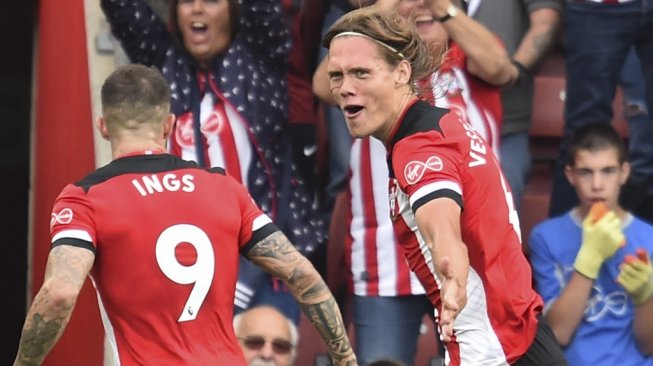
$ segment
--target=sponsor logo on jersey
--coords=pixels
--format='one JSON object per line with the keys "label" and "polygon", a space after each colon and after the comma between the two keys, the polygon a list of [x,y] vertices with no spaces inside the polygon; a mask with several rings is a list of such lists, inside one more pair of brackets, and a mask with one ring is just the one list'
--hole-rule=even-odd
{"label": "sponsor logo on jersey", "polygon": [[69,208],[65,208],[57,212],[51,214],[51,218],[50,227],[52,227],[56,224],[60,224],[63,225],[68,224],[72,221],[73,217],[73,211]]}
{"label": "sponsor logo on jersey", "polygon": [[418,182],[423,176],[427,170],[434,171],[441,171],[443,167],[442,160],[437,156],[431,156],[425,162],[417,161],[412,161],[407,164],[404,169],[404,177],[408,184],[414,184]]}

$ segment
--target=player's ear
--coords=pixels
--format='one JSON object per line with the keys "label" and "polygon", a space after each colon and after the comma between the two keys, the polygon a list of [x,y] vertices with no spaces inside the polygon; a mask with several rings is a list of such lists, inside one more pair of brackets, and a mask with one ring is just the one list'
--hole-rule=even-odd
{"label": "player's ear", "polygon": [[410,63],[406,60],[402,60],[396,67],[395,72],[395,87],[400,87],[409,83],[412,70]]}
{"label": "player's ear", "polygon": [[630,164],[627,161],[621,164],[621,169],[620,184],[622,185],[626,183],[630,174],[631,168]]}
{"label": "player's ear", "polygon": [[166,116],[166,118],[164,122],[164,139],[166,139],[171,135],[174,123],[176,118],[174,114],[170,113]]}
{"label": "player's ear", "polygon": [[97,128],[101,135],[105,140],[109,140],[109,134],[105,119],[101,116],[100,116],[96,118],[96,128]]}
{"label": "player's ear", "polygon": [[570,184],[571,185],[575,187],[575,181],[573,173],[573,168],[571,165],[567,164],[564,169],[564,173],[567,179]]}

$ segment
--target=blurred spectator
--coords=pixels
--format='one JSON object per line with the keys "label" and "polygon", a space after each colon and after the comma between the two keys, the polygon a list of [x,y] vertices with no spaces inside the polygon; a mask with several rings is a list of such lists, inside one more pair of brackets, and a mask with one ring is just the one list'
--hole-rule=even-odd
{"label": "blurred spectator", "polygon": [[631,167],[631,172],[629,180],[623,188],[621,194],[621,201],[622,205],[639,217],[653,224],[653,120],[646,106],[646,92],[639,59],[633,47],[629,53],[620,74],[620,84],[623,96],[623,116],[627,123],[629,132],[628,142],[629,152],[629,160]]}
{"label": "blurred spectator", "polygon": [[519,72],[518,81],[502,90],[502,98],[503,118],[499,150],[502,169],[512,192],[516,210],[521,208],[521,199],[531,166],[531,158],[529,150],[529,134],[533,97],[533,72],[554,44],[558,31],[563,4],[563,0],[512,0],[496,1],[468,0],[468,14],[500,37]]}
{"label": "blurred spectator", "polygon": [[246,360],[249,366],[293,366],[297,355],[298,331],[294,323],[273,307],[265,306],[256,306],[236,315],[233,320],[233,326]]}
{"label": "blurred spectator", "polygon": [[[173,100],[171,110],[178,117],[168,146],[171,152],[185,159],[197,161],[201,166],[218,166],[226,168],[229,174],[245,185],[256,202],[288,236],[303,253],[308,255],[325,240],[325,221],[320,217],[312,194],[298,173],[292,157],[294,146],[292,126],[288,124],[288,58],[290,47],[289,27],[281,6],[281,0],[244,0],[240,5],[237,1],[171,0],[171,20],[167,26],[143,0],[101,0],[101,4],[115,35],[120,41],[131,61],[160,68],[170,85]],[[290,294],[267,274],[241,257],[236,300],[236,311],[261,303],[272,303],[297,322],[300,312]]]}
{"label": "blurred spectator", "polygon": [[[351,171],[348,189],[347,224],[348,232],[345,238],[345,261],[348,265],[350,282],[347,287],[353,296],[352,300],[355,335],[355,349],[359,362],[363,365],[382,358],[393,358],[413,366],[417,343],[424,315],[434,318],[434,309],[418,279],[403,258],[403,252],[396,242],[388,201],[389,174],[386,162],[386,150],[382,142],[373,138],[354,139],[351,151]],[[439,356],[444,354],[440,343]]]}
{"label": "blurred spectator", "polygon": [[580,203],[565,214],[542,222],[532,230],[529,243],[536,288],[545,301],[545,315],[556,337],[563,347],[570,365],[583,365],[602,366],[625,365],[640,366],[653,365],[653,311],[651,267],[650,257],[653,253],[653,227],[624,210],[618,203],[619,191],[628,178],[630,170],[623,141],[611,125],[604,123],[589,123],[577,128],[569,147],[569,163],[565,169],[566,176],[578,195]]}
{"label": "blurred spectator", "polygon": [[[611,123],[613,117],[612,104],[624,65],[629,53],[634,47],[639,58],[642,72],[641,79],[644,85],[646,106],[647,111],[653,110],[653,2],[646,0],[604,0],[598,1],[568,0],[564,10],[564,34],[566,77],[565,123],[560,155],[556,162],[549,212],[550,217],[565,213],[578,201],[573,188],[569,185],[564,172],[568,156],[567,151],[570,139],[575,130],[585,124],[593,122]],[[638,187],[639,203],[649,202],[648,207],[653,203],[653,197],[650,192],[653,187],[653,177],[648,176],[644,181],[644,187]],[[650,146],[652,140],[645,142]]]}
{"label": "blurred spectator", "polygon": [[319,194],[318,189],[316,158],[317,147],[316,134],[317,112],[316,108],[317,100],[312,92],[312,74],[316,67],[317,57],[320,41],[320,29],[316,26],[321,24],[324,10],[320,1],[310,0],[282,0],[287,15],[291,30],[292,45],[289,57],[288,84],[289,96],[289,113],[290,131],[294,144],[293,157],[298,166],[298,172],[301,176],[309,191],[314,194]]}

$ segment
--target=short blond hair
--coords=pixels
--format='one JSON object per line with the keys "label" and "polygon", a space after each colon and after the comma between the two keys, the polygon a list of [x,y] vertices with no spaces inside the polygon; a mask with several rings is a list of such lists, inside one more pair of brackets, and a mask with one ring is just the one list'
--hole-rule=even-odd
{"label": "short blond hair", "polygon": [[110,132],[114,132],[118,129],[138,129],[146,125],[163,128],[163,123],[166,117],[170,112],[170,90],[167,82],[157,69],[138,64],[128,64],[117,68],[105,81],[101,90],[102,112]]}

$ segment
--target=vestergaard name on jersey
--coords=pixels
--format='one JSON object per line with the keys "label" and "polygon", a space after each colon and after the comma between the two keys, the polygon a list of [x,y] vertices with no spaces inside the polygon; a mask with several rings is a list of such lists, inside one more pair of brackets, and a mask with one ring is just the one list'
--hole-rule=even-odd
{"label": "vestergaard name on jersey", "polygon": [[470,150],[469,155],[471,160],[468,164],[469,167],[473,167],[482,165],[486,164],[486,148],[481,139],[477,133],[472,127],[465,123],[462,124],[466,131],[466,135],[470,138]]}
{"label": "vestergaard name on jersey", "polygon": [[193,192],[195,188],[194,181],[194,176],[190,174],[184,174],[179,180],[176,174],[170,173],[163,175],[161,179],[157,175],[143,176],[138,179],[133,179],[131,182],[141,196],[145,197],[145,196],[166,191],[175,192],[181,190],[185,192]]}

